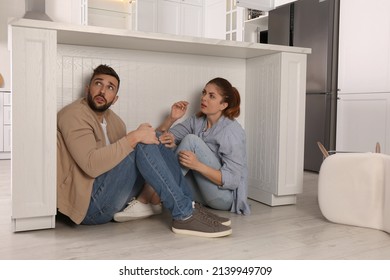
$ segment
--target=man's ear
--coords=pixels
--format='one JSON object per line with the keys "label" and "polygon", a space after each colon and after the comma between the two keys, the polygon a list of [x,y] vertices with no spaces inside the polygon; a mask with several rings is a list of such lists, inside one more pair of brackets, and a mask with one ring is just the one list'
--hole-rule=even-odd
{"label": "man's ear", "polygon": [[89,85],[86,85],[85,88],[84,92],[85,96],[86,97],[87,97],[89,89]]}
{"label": "man's ear", "polygon": [[112,105],[115,104],[119,97],[120,96],[116,95],[112,103]]}

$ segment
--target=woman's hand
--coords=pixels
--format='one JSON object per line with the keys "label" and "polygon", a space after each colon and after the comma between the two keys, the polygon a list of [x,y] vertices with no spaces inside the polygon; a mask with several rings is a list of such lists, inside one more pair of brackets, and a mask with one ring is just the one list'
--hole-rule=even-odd
{"label": "woman's hand", "polygon": [[198,172],[204,176],[206,178],[215,184],[219,185],[217,186],[222,186],[223,182],[222,181],[222,172],[207,165],[198,160],[196,155],[192,152],[187,150],[184,150],[179,152],[178,158],[181,165],[190,169]]}
{"label": "woman's hand", "polygon": [[186,101],[178,101],[171,106],[171,111],[170,113],[165,119],[162,123],[157,129],[159,131],[164,132],[168,131],[171,126],[186,113],[187,107],[189,103]]}
{"label": "woman's hand", "polygon": [[182,150],[184,151],[180,151],[178,157],[180,164],[192,170],[198,170],[201,164],[197,158],[197,157],[193,152],[186,150]]}
{"label": "woman's hand", "polygon": [[165,132],[161,134],[159,138],[161,144],[163,144],[168,148],[172,148],[176,146],[175,143],[175,138],[173,134],[169,132]]}
{"label": "woman's hand", "polygon": [[171,119],[175,121],[179,119],[184,116],[185,112],[186,113],[189,102],[185,101],[179,101],[175,103],[174,103],[171,108],[171,113],[170,115]]}

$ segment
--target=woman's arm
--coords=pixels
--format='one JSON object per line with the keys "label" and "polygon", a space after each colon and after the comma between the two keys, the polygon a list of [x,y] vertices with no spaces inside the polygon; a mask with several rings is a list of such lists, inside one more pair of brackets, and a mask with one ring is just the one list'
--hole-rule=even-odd
{"label": "woman's arm", "polygon": [[221,156],[222,166],[220,170],[222,174],[223,186],[224,188],[232,190],[236,189],[240,185],[243,175],[248,171],[244,170],[247,168],[246,160],[246,145],[245,132],[237,123],[233,126],[229,126],[229,129],[224,129],[225,137],[221,139],[219,152]]}
{"label": "woman's arm", "polygon": [[183,117],[186,112],[189,103],[186,101],[181,101],[174,103],[171,107],[171,112],[170,114],[156,130],[163,132],[165,132],[169,130],[169,129],[173,124],[175,122],[182,117]]}

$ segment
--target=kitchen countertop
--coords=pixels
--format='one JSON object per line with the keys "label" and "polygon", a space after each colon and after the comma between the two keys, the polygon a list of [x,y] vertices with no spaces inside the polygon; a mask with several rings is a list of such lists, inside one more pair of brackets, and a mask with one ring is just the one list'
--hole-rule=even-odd
{"label": "kitchen countertop", "polygon": [[142,32],[120,29],[91,26],[76,25],[63,23],[25,19],[14,19],[9,22],[10,25],[15,26],[43,29],[57,30],[57,42],[60,44],[69,44],[100,47],[115,48],[138,50],[188,54],[206,55],[235,58],[250,58],[277,53],[284,52],[304,54],[311,54],[311,49],[305,48],[247,42],[241,42],[207,38],[194,37],[157,33]]}

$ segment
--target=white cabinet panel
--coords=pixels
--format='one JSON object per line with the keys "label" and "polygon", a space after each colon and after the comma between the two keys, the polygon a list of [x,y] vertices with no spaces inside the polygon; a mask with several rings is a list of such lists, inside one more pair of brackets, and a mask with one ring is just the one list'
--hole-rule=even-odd
{"label": "white cabinet panel", "polygon": [[250,198],[273,206],[287,204],[292,204],[296,202],[296,194],[302,192],[303,174],[305,95],[306,81],[305,77],[306,69],[306,57],[288,54],[280,54],[265,57],[250,59],[247,64],[247,78],[245,110],[245,127],[247,136],[248,158],[248,190]]}
{"label": "white cabinet panel", "polygon": [[54,227],[56,211],[56,171],[52,169],[56,164],[56,97],[54,93],[56,89],[56,42],[57,38],[55,30],[51,30],[17,27],[12,27],[12,73],[13,81],[12,104],[18,110],[13,110],[12,123],[12,216],[15,231]]}
{"label": "white cabinet panel", "polygon": [[339,56],[339,68],[338,87],[341,93],[367,93],[390,92],[390,17],[387,15],[390,10],[390,1],[386,0],[373,0],[368,2],[372,8],[373,9],[367,10],[368,3],[366,0],[345,0],[340,1]]}
{"label": "white cabinet panel", "polygon": [[87,6],[88,0],[69,0],[65,1],[61,0],[51,0],[49,1],[45,1],[45,9],[48,16],[54,21],[58,22],[62,22],[74,24],[78,24],[87,25]]}
{"label": "white cabinet panel", "polygon": [[180,23],[181,27],[180,34],[188,36],[201,37],[202,37],[204,33],[203,30],[203,6],[193,5],[188,4],[184,5],[182,3],[181,8]]}
{"label": "white cabinet panel", "polygon": [[225,39],[226,29],[226,0],[205,0],[204,31],[204,37],[208,38]]}
{"label": "white cabinet panel", "polygon": [[132,16],[137,18],[136,19],[134,24],[135,26],[135,30],[139,31],[152,32],[158,32],[158,24],[157,20],[158,18],[158,1],[156,0],[142,0],[136,2],[136,11],[134,15]]}
{"label": "white cabinet panel", "polygon": [[11,106],[11,96],[10,92],[6,91],[0,91],[0,159],[10,159],[11,155],[10,156],[11,146],[11,126],[12,122],[11,111],[12,113]]}
{"label": "white cabinet panel", "polygon": [[4,97],[3,99],[4,93],[2,92],[0,92],[0,111],[1,109],[0,116],[0,157],[4,149],[4,128],[3,130],[4,124],[3,107],[4,101]]}
{"label": "white cabinet panel", "polygon": [[180,6],[181,4],[177,2],[165,0],[160,0],[158,3],[158,32],[179,35],[180,33]]}
{"label": "white cabinet panel", "polygon": [[179,1],[175,0],[158,0],[158,32],[178,35],[182,35],[199,37],[203,37],[204,32],[203,31],[204,22],[203,15],[203,1],[191,1],[183,0]]}
{"label": "white cabinet panel", "polygon": [[10,106],[4,106],[3,108],[4,124],[7,125],[11,125],[12,123],[12,119],[11,115],[12,111]]}
{"label": "white cabinet panel", "polygon": [[12,104],[12,100],[11,93],[7,92],[5,92],[4,95],[4,105],[7,106],[11,106]]}
{"label": "white cabinet panel", "polygon": [[11,142],[12,144],[11,137],[11,125],[4,125],[3,132],[4,132],[3,139],[3,151],[6,152],[10,152],[11,150]]}
{"label": "white cabinet panel", "polygon": [[113,28],[132,29],[132,15],[131,11],[133,6],[127,1],[93,0],[88,0],[88,25],[107,27]]}
{"label": "white cabinet panel", "polygon": [[340,151],[374,152],[376,141],[380,143],[382,152],[390,155],[390,129],[389,125],[390,121],[390,93],[377,94],[373,93],[367,94],[347,94],[339,96],[337,115],[338,119],[337,126],[337,132],[336,149]]}

